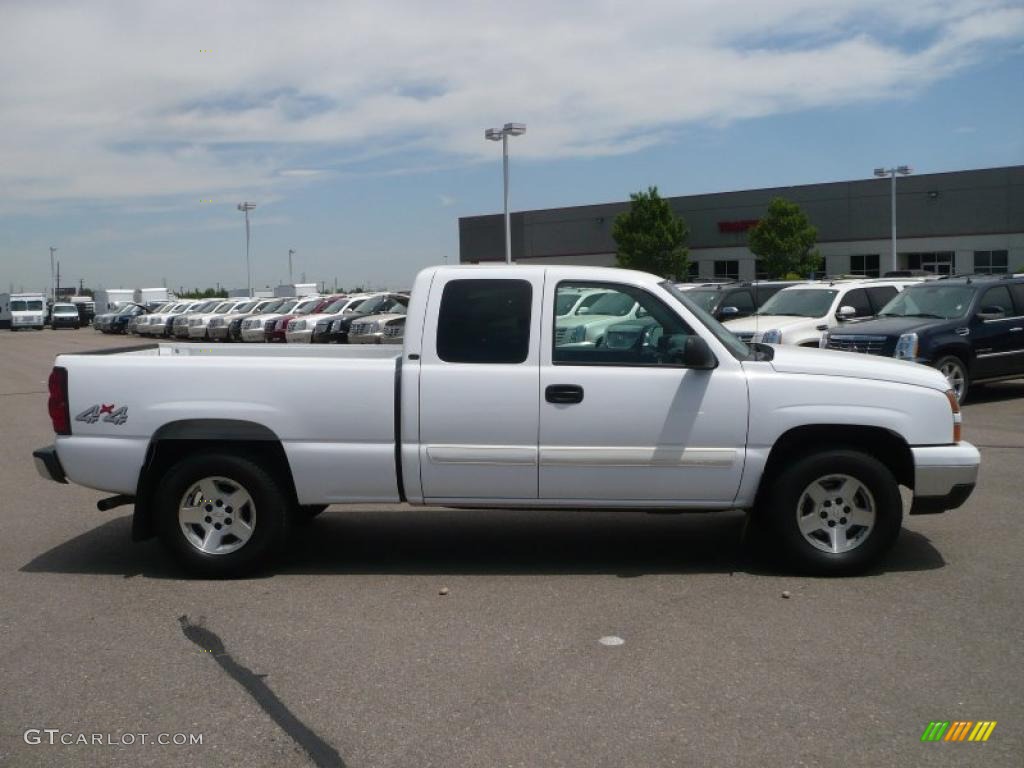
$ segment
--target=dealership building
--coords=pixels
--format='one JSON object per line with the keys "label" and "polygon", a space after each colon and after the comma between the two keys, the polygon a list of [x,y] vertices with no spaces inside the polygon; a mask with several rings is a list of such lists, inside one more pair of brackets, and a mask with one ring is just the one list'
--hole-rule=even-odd
{"label": "dealership building", "polygon": [[[747,247],[747,232],[764,214],[771,198],[781,197],[799,204],[818,231],[818,247],[825,257],[827,273],[878,276],[891,269],[891,182],[889,177],[666,198],[673,210],[684,218],[689,228],[691,278],[755,279],[758,275],[757,260]],[[996,168],[901,176],[896,181],[897,269],[923,269],[935,273],[1004,273],[1024,270],[1024,165]],[[629,208],[629,201],[511,213],[512,259],[518,263],[609,266],[615,264],[615,245],[611,232],[615,217]],[[480,263],[504,260],[504,225],[501,213],[459,219],[460,263]]]}

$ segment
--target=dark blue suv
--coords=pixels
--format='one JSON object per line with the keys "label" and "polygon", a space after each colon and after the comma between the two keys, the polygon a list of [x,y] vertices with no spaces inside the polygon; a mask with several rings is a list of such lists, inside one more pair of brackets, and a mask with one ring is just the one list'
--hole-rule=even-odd
{"label": "dark blue suv", "polygon": [[885,305],[875,319],[837,329],[823,336],[821,345],[825,348],[895,357],[933,366],[945,375],[960,401],[964,400],[971,385],[1012,378],[1024,378],[1024,275],[974,275],[939,279],[909,287]]}

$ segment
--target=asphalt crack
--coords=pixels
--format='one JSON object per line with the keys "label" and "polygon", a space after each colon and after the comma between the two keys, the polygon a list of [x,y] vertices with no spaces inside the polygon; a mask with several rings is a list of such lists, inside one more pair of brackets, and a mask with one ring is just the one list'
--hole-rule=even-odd
{"label": "asphalt crack", "polygon": [[260,708],[305,751],[319,768],[345,768],[345,764],[338,752],[295,716],[264,681],[265,675],[259,675],[235,661],[227,651],[221,638],[211,630],[199,624],[193,624],[185,614],[178,618],[185,637],[202,650],[209,653],[221,668],[247,691]]}

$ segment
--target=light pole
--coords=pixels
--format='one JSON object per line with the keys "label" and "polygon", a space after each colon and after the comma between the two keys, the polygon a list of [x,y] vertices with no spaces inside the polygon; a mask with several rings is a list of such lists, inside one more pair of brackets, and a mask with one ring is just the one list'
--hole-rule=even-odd
{"label": "light pole", "polygon": [[292,258],[295,253],[295,250],[289,248],[288,255],[289,283],[293,284]]}
{"label": "light pole", "polygon": [[237,209],[243,212],[245,217],[246,241],[247,288],[250,299],[253,294],[252,285],[250,259],[250,234],[249,211],[256,207],[256,203],[247,202],[243,202],[237,205]]}
{"label": "light pole", "polygon": [[897,175],[908,175],[912,173],[912,168],[906,165],[896,166],[897,167],[885,168],[880,167],[874,169],[874,176],[882,178],[887,176],[891,176],[891,268],[893,271],[898,270],[897,255],[896,232],[896,181]]}
{"label": "light pole", "polygon": [[504,211],[505,247],[505,260],[507,264],[511,264],[511,239],[509,205],[509,170],[508,147],[508,136],[522,136],[526,131],[526,125],[522,123],[505,123],[502,129],[485,129],[485,139],[502,142],[503,154]]}
{"label": "light pole", "polygon": [[54,255],[57,250],[57,247],[49,247],[51,267],[51,282],[50,286],[51,290],[51,298],[55,303],[56,299],[55,278],[55,266]]}

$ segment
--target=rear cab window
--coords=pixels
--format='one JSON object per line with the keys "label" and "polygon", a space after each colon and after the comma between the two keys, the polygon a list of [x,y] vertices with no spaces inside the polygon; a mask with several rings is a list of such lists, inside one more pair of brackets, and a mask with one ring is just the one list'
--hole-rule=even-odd
{"label": "rear cab window", "polygon": [[493,364],[519,364],[525,362],[529,354],[532,313],[533,287],[529,281],[516,279],[456,279],[448,282],[443,290],[438,317],[436,340],[436,352],[439,359],[449,363]]}

